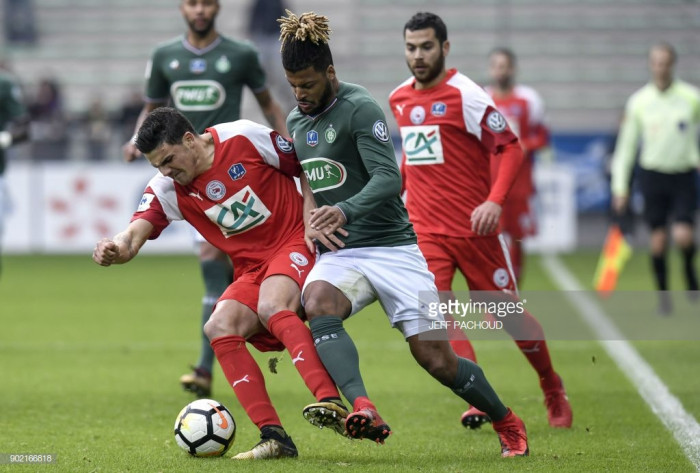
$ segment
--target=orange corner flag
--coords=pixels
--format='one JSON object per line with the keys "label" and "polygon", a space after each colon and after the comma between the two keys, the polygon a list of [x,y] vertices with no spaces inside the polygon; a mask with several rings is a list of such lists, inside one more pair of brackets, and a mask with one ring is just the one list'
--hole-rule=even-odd
{"label": "orange corner flag", "polygon": [[632,248],[627,242],[618,225],[612,225],[609,230],[600,256],[594,279],[594,287],[602,297],[607,297],[615,289],[618,278],[622,270],[632,254]]}

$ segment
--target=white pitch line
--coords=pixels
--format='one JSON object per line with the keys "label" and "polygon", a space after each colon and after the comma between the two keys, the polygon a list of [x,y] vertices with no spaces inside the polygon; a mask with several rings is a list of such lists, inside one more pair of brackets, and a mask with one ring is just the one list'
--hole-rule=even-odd
{"label": "white pitch line", "polygon": [[672,434],[696,469],[700,472],[700,425],[694,417],[686,411],[679,399],[673,395],[651,367],[610,320],[594,299],[585,293],[584,289],[562,262],[555,255],[544,255],[541,259],[541,264],[558,287],[564,291],[571,304],[596,335],[597,339],[622,372],[627,376],[652,411]]}

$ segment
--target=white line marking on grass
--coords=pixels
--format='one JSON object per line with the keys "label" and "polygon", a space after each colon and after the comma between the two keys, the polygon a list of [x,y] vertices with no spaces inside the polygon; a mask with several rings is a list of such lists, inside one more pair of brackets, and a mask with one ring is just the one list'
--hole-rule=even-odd
{"label": "white line marking on grass", "polygon": [[541,264],[561,290],[565,291],[566,296],[596,336],[599,342],[624,374],[628,377],[652,411],[672,434],[694,466],[700,473],[700,425],[694,417],[686,411],[678,398],[673,395],[651,367],[610,320],[594,299],[585,293],[584,289],[559,258],[553,255],[544,255],[541,259]]}

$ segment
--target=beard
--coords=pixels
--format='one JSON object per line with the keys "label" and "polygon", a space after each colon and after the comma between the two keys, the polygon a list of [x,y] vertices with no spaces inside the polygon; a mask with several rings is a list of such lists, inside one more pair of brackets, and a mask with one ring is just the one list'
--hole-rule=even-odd
{"label": "beard", "polygon": [[193,33],[200,38],[205,38],[213,29],[214,31],[215,22],[212,18],[212,20],[206,23],[204,27],[198,28],[195,26],[197,22],[193,21],[188,22],[189,30]]}
{"label": "beard", "polygon": [[434,64],[421,74],[421,76],[416,75],[416,73],[413,68],[409,64],[409,68],[418,82],[425,83],[429,83],[431,82],[440,75],[445,66],[445,55],[441,52],[440,56],[436,60]]}
{"label": "beard", "polygon": [[323,93],[319,100],[317,105],[306,114],[309,115],[316,115],[323,111],[329,104],[333,95],[333,91],[332,84],[330,80],[326,80],[326,85]]}
{"label": "beard", "polygon": [[502,90],[508,90],[512,87],[514,82],[512,76],[504,76],[495,80],[496,86]]}

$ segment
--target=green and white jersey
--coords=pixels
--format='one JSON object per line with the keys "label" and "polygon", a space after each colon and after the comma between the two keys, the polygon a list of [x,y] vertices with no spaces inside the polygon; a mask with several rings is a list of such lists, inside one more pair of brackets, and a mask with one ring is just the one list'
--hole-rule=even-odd
{"label": "green and white jersey", "polygon": [[[22,96],[21,89],[11,76],[0,73],[0,131],[5,130],[9,123],[13,120],[25,114],[26,110],[22,100]],[[4,173],[6,165],[5,158],[5,151],[0,147],[0,176]]]}
{"label": "green and white jersey", "polygon": [[624,120],[620,130],[611,167],[612,181],[612,191],[614,195],[626,195],[637,149],[641,143],[639,163],[641,168],[668,174],[687,172],[697,167],[700,163],[700,156],[698,148],[698,129],[700,125],[700,92],[696,87],[679,80],[675,80],[665,91],[659,90],[653,83],[649,83],[632,95],[627,102]]}
{"label": "green and white jersey", "polygon": [[257,51],[250,43],[237,41],[221,36],[204,49],[197,49],[188,43],[184,35],[157,47],[152,55],[146,70],[146,100],[150,102],[162,102],[170,100],[173,107],[181,111],[192,123],[198,132],[202,133],[206,127],[239,119],[243,85],[247,86],[255,93],[265,90],[265,74],[259,62]]}
{"label": "green and white jersey", "polygon": [[364,87],[341,82],[336,99],[327,109],[315,116],[304,115],[297,107],[287,117],[287,126],[294,139],[296,153],[308,180],[318,206],[337,205],[347,217],[345,228],[350,235],[346,238],[341,237],[348,248],[406,245],[416,243],[416,237],[400,195],[402,182],[384,112]]}

